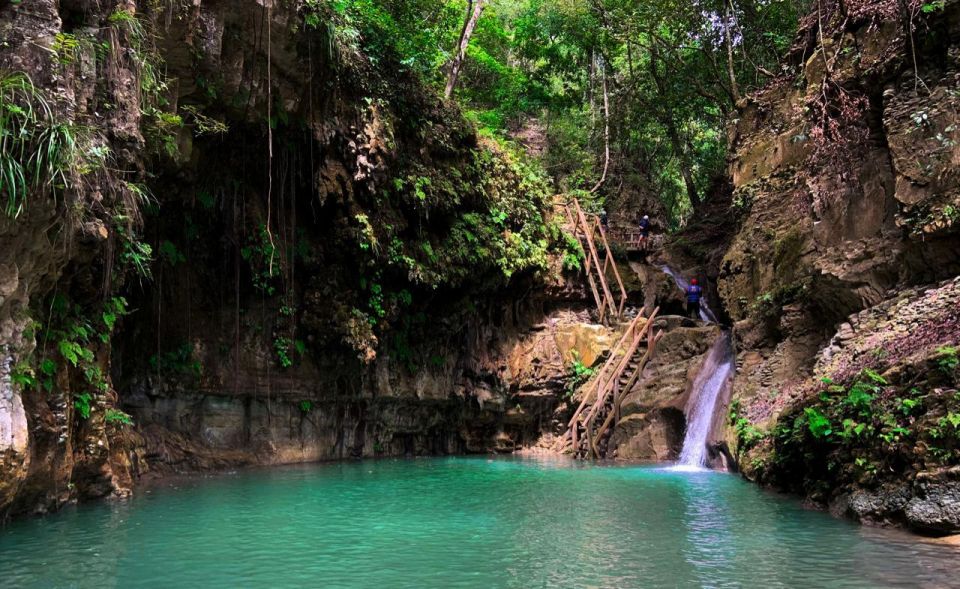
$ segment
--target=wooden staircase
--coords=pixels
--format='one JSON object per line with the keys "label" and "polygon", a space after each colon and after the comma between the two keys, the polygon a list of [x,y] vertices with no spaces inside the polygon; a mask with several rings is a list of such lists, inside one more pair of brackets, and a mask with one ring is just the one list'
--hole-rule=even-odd
{"label": "wooden staircase", "polygon": [[633,388],[655,352],[657,344],[664,334],[662,330],[654,334],[653,323],[659,311],[657,307],[649,317],[644,317],[644,309],[632,321],[598,373],[567,426],[567,430],[555,445],[554,450],[560,452],[570,451],[576,458],[601,458],[606,456],[609,438],[620,417],[620,407],[626,394]]}
{"label": "wooden staircase", "polygon": [[[599,322],[607,324],[623,320],[623,315],[627,300],[627,293],[609,245],[604,227],[596,216],[585,214],[578,200],[575,198],[563,205],[572,234],[579,240],[586,256],[584,270],[598,310]],[[615,277],[619,295],[614,296],[607,279],[608,271]],[[598,242],[602,247],[602,254],[598,246]]]}

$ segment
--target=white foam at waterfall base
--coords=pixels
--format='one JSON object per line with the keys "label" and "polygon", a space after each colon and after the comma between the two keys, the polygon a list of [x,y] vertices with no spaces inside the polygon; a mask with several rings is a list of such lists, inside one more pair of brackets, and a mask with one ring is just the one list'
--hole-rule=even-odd
{"label": "white foam at waterfall base", "polygon": [[686,433],[679,461],[673,470],[688,471],[697,471],[707,468],[707,440],[711,430],[718,400],[721,392],[728,383],[728,379],[734,367],[729,333],[724,332],[714,343],[694,382],[691,400],[688,404]]}

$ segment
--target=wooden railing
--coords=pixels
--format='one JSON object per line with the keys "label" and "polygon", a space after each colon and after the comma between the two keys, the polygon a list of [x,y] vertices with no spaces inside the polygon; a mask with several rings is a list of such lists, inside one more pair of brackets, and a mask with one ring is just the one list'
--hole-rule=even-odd
{"label": "wooden railing", "polygon": [[642,232],[638,230],[617,230],[615,229],[609,232],[611,241],[618,244],[627,251],[646,252],[661,249],[663,241],[663,235],[649,235],[644,238]]}
{"label": "wooden railing", "polygon": [[[612,252],[603,225],[596,216],[585,213],[576,198],[563,205],[571,231],[581,244],[585,254],[584,268],[587,278],[588,284],[597,306],[600,323],[622,320],[627,300],[627,293]],[[608,272],[612,273],[615,279],[619,296],[615,297],[607,279]],[[598,237],[602,248],[602,257],[597,245]]]}
{"label": "wooden railing", "polygon": [[[614,348],[568,423],[567,430],[554,446],[554,451],[564,452],[570,446],[575,457],[580,457],[580,429],[583,428],[586,442],[585,455],[592,457],[600,457],[599,445],[603,436],[611,426],[615,426],[620,416],[620,406],[626,394],[635,384],[653,355],[657,344],[663,335],[662,330],[654,336],[653,325],[660,308],[656,308],[649,317],[644,317],[644,310],[631,322]],[[639,358],[635,358],[645,337],[649,338],[646,348]],[[603,416],[603,420],[598,430],[594,433],[595,424]],[[619,382],[625,374],[627,378],[624,383]]]}

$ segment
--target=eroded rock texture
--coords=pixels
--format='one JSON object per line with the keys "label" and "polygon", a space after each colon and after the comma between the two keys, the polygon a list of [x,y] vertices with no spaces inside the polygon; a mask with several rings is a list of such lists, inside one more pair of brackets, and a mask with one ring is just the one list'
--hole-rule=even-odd
{"label": "eroded rock texture", "polygon": [[[906,524],[929,530],[936,528],[915,518],[906,506],[921,496],[920,471],[957,460],[948,453],[935,460],[925,442],[904,452],[903,462],[885,463],[887,474],[872,475],[877,465],[865,453],[837,454],[843,436],[860,436],[872,425],[851,433],[867,415],[836,424],[829,434],[808,424],[818,414],[802,413],[805,407],[829,413],[830,393],[821,378],[848,388],[869,368],[888,380],[874,401],[878,436],[890,440],[884,452],[897,455],[897,435],[917,441],[917,432],[934,426],[955,388],[931,371],[933,357],[960,339],[952,283],[941,282],[960,274],[960,204],[956,171],[960,150],[956,100],[960,77],[960,3],[949,1],[929,15],[907,22],[888,3],[822,4],[822,15],[806,20],[792,55],[793,71],[741,104],[741,116],[731,135],[735,152],[730,168],[738,229],[719,269],[719,293],[736,326],[739,354],[734,396],[740,426],[730,429],[729,438],[742,448],[777,446],[768,462],[754,453],[741,461],[750,476],[806,493],[822,503],[843,502],[837,510],[867,521]],[[931,387],[925,416],[911,416],[909,425],[885,416],[892,397],[911,387]],[[810,462],[793,462],[791,451],[802,447],[811,456],[824,457],[822,473]],[[930,496],[950,497],[946,478]],[[808,439],[796,447],[789,431]],[[960,521],[936,530],[960,531]],[[819,43],[818,22],[824,23],[824,43]],[[865,450],[874,443],[864,439],[859,446]]]}
{"label": "eroded rock texture", "polygon": [[18,217],[0,220],[0,514],[53,509],[67,501],[129,492],[135,477],[146,472],[361,456],[511,450],[550,429],[562,364],[539,368],[511,391],[511,355],[518,340],[543,330],[555,300],[579,309],[584,293],[559,277],[547,227],[551,208],[543,181],[494,145],[482,144],[454,106],[444,103],[386,53],[376,62],[333,38],[333,26],[305,27],[299,4],[225,0],[189,3],[46,1],[0,5],[0,72],[22,72],[50,105],[55,120],[82,136],[82,164],[71,169],[67,190],[36,190]]}

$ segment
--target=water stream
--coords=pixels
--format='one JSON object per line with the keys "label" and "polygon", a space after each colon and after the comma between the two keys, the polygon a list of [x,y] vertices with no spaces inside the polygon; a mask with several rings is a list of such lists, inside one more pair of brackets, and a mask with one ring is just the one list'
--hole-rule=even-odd
{"label": "water stream", "polygon": [[[690,281],[680,273],[676,271],[672,268],[666,265],[662,265],[661,270],[673,279],[678,288],[685,294],[690,285]],[[707,323],[714,324],[718,323],[717,317],[710,307],[708,302],[705,297],[701,299],[700,312],[700,316],[701,320]]]}
{"label": "water stream", "polygon": [[[731,333],[725,330],[712,345],[694,381],[690,398],[685,411],[687,423],[685,436],[678,464],[674,470],[695,470],[707,468],[709,464],[707,443],[717,421],[716,417],[717,405],[722,393],[730,384],[730,379],[735,369],[735,360],[733,350]],[[684,294],[691,283],[684,276],[667,265],[662,265],[661,270],[671,277]],[[700,319],[706,323],[717,324],[717,317],[704,298],[700,307]]]}
{"label": "water stream", "polygon": [[692,393],[686,409],[687,426],[678,466],[682,468],[706,468],[708,464],[708,438],[713,430],[718,401],[721,397],[721,392],[730,384],[730,377],[734,369],[734,360],[730,332],[724,331],[715,341],[694,381]]}
{"label": "water stream", "polygon": [[767,492],[735,476],[720,472],[678,473],[652,466],[598,464],[571,460],[480,457],[367,461],[257,469],[196,479],[166,480],[128,500],[84,504],[47,517],[16,521],[0,531],[0,584],[4,589],[57,588],[211,588],[253,587],[298,588],[496,588],[823,587],[956,586],[957,550],[921,543],[909,536],[864,528],[802,507],[798,501]]}

